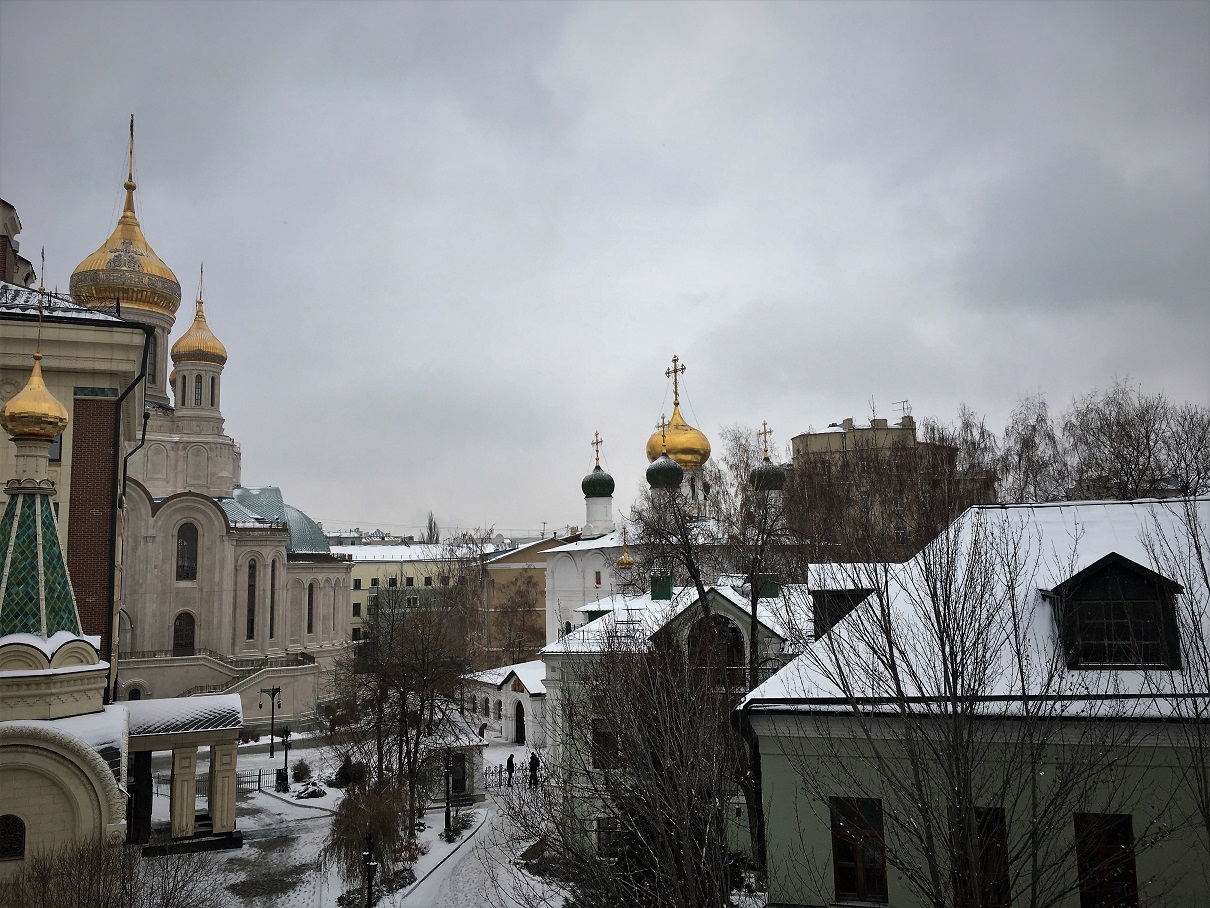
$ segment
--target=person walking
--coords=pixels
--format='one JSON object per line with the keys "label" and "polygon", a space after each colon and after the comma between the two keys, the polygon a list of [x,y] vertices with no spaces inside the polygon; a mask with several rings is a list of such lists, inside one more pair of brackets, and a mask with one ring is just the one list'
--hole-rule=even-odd
{"label": "person walking", "polygon": [[515,768],[514,757],[512,753],[510,753],[506,762],[507,784],[508,787],[512,787],[513,776]]}
{"label": "person walking", "polygon": [[529,788],[538,788],[538,771],[540,763],[538,756],[536,752],[532,752],[529,761]]}

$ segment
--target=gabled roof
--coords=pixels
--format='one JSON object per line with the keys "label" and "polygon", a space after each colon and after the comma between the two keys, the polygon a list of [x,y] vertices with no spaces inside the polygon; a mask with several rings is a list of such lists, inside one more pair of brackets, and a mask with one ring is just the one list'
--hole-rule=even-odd
{"label": "gabled roof", "polygon": [[[674,587],[671,600],[653,599],[649,590],[641,594],[619,593],[603,598],[580,610],[603,611],[607,613],[543,648],[541,654],[556,655],[570,652],[589,653],[601,650],[614,635],[627,636],[644,646],[656,632],[670,624],[700,601],[695,587]],[[713,613],[738,611],[740,617],[746,614],[749,606],[747,598],[728,586],[711,586],[705,590]],[[776,614],[773,606],[780,600],[760,600],[757,613],[758,621],[766,631],[781,641],[785,641],[784,624]]]}
{"label": "gabled roof", "polygon": [[[1081,502],[1012,506],[976,506],[963,513],[940,537],[904,565],[871,566],[865,578],[886,595],[872,596],[839,621],[822,639],[809,641],[803,654],[746,696],[741,708],[756,710],[804,710],[849,711],[853,697],[872,705],[893,699],[884,661],[870,648],[870,620],[882,604],[899,640],[922,648],[905,656],[914,659],[919,673],[907,676],[906,696],[928,702],[937,696],[926,621],[930,582],[937,582],[935,565],[948,561],[958,584],[996,575],[978,559],[1014,554],[1025,567],[1010,581],[1002,578],[989,588],[1008,616],[1008,602],[1018,602],[1022,645],[1010,645],[1007,632],[988,649],[989,672],[978,697],[1006,713],[1024,696],[1058,697],[1075,715],[1091,707],[1086,705],[1109,695],[1146,701],[1143,711],[1160,715],[1171,708],[1173,672],[1151,669],[1081,669],[1043,683],[1043,673],[1061,657],[1059,627],[1051,600],[1043,592],[1061,588],[1106,563],[1130,564],[1172,587],[1173,580],[1159,576],[1149,549],[1160,538],[1179,542],[1186,537],[1184,526],[1186,504],[1203,527],[1210,525],[1210,498],[1115,502]],[[835,666],[839,663],[851,668],[847,685],[841,684]],[[1210,637],[1210,613],[1202,616],[1201,632]],[[840,582],[862,578],[854,570]]]}

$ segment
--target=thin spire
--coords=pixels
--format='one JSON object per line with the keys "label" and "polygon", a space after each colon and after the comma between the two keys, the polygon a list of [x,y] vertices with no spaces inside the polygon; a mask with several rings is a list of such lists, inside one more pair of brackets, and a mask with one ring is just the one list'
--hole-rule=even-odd
{"label": "thin spire", "polygon": [[134,200],[133,195],[136,185],[133,179],[133,158],[134,136],[134,116],[132,112],[130,119],[130,129],[128,153],[128,175],[124,185],[126,196],[123,211],[123,219],[128,215],[133,219],[135,215]]}
{"label": "thin spire", "polygon": [[199,270],[199,282],[198,293],[196,303],[196,313],[201,313],[203,310],[204,273],[204,262],[201,262]]}
{"label": "thin spire", "polygon": [[39,279],[38,298],[38,323],[35,354],[35,360],[41,360],[41,355],[40,348],[41,342],[43,319],[43,307],[45,291],[44,283],[45,265],[45,251],[44,246],[41,249],[41,263]]}
{"label": "thin spire", "polygon": [[679,406],[679,376],[685,372],[686,368],[683,363],[678,366],[679,359],[677,355],[672,356],[672,367],[665,372],[666,377],[671,377],[674,383],[674,407]]}

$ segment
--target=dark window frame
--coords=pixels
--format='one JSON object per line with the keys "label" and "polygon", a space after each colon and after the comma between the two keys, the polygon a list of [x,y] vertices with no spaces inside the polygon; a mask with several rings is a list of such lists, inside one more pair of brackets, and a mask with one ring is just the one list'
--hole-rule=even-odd
{"label": "dark window frame", "polygon": [[967,829],[959,822],[957,813],[951,813],[952,852],[955,856],[953,871],[956,908],[1008,908],[1011,904],[1011,887],[1008,856],[1007,824],[1004,809],[998,808],[975,808],[968,815],[968,820],[973,823],[979,855],[978,879],[974,878],[965,858]]}
{"label": "dark window frame", "polygon": [[1077,866],[1079,883],[1080,908],[1139,908],[1140,904],[1131,814],[1085,814],[1077,813],[1074,818]]}
{"label": "dark window frame", "polygon": [[856,901],[888,903],[888,892],[881,800],[866,798],[830,797],[829,801],[831,820],[832,856],[836,901]]}
{"label": "dark window frame", "polygon": [[306,618],[306,632],[309,636],[314,634],[314,611],[315,589],[315,584],[313,581],[308,584],[307,593]]}
{"label": "dark window frame", "polygon": [[196,524],[186,521],[178,527],[176,537],[176,564],[175,577],[177,582],[196,582],[197,576],[200,533]]}
{"label": "dark window frame", "polygon": [[27,828],[25,822],[18,816],[14,814],[0,815],[0,861],[15,860],[21,860],[25,858],[27,839]]}
{"label": "dark window frame", "polygon": [[247,574],[246,640],[255,640],[255,635],[257,581],[257,558],[250,558],[248,563]]}
{"label": "dark window frame", "polygon": [[190,612],[182,611],[175,616],[173,624],[172,653],[174,657],[192,656],[196,654],[196,618]]}

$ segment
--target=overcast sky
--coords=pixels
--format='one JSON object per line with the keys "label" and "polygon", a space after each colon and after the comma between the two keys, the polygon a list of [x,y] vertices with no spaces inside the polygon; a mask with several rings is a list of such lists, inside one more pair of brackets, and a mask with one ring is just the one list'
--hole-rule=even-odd
{"label": "overcast sky", "polygon": [[477,3],[78,3],[0,2],[0,194],[20,211],[22,252],[33,260],[45,245],[47,285],[66,291],[71,270],[106,238],[120,213],[129,113],[136,114],[137,209],[148,240],[183,284],[175,338],[190,324],[199,263],[205,261],[207,318],[229,351],[222,404],[228,432],[242,445],[245,485],[272,484],[326,526],[416,526],[432,508],[443,525],[491,525],[512,534],[584,521],[579,481],[592,464],[592,433],[603,434],[602,460],[618,481],[615,512],[628,509],[646,466],[643,445],[672,398],[664,372],[675,353],[686,363],[684,416],[714,439],[723,425],[771,423],[779,449],[795,434],[848,417],[899,416],[894,402],[909,399],[914,416],[950,420],[965,401],[1000,431],[1019,395],[1040,391],[1060,410],[1075,395],[1128,375],[1147,390],[1210,405],[1210,3]]}

